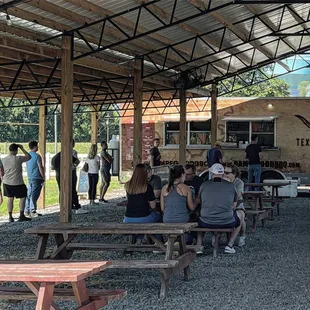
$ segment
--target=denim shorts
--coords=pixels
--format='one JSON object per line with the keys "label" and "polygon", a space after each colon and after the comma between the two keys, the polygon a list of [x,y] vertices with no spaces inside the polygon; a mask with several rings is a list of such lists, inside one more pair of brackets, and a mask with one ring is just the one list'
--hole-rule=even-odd
{"label": "denim shorts", "polygon": [[208,224],[204,222],[200,219],[199,220],[199,227],[204,228],[216,229],[227,228],[235,228],[239,226],[240,226],[240,221],[238,216],[237,215],[236,211],[234,209],[234,222],[227,224],[222,225],[216,224]]}

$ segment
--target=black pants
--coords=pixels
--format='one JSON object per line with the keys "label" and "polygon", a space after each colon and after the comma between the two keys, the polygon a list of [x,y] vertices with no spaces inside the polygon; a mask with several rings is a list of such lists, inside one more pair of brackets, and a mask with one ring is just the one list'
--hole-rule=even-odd
{"label": "black pants", "polygon": [[96,195],[98,180],[99,177],[98,174],[94,174],[88,173],[89,188],[88,192],[89,198],[89,200],[94,200],[96,199]]}
{"label": "black pants", "polygon": [[[79,204],[77,192],[76,188],[77,184],[77,177],[76,170],[73,170],[72,173],[72,209],[78,209],[80,208],[80,204]],[[59,191],[60,193],[60,174],[56,174],[56,180],[58,185]],[[60,202],[60,198],[59,196],[59,200]]]}

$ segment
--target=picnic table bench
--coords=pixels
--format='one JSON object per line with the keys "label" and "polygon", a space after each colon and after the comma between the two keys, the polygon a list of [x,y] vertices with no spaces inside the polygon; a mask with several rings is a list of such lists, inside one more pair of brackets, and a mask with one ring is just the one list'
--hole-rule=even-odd
{"label": "picnic table bench", "polygon": [[[126,290],[98,290],[100,289],[91,290],[86,288],[85,279],[93,275],[106,269],[112,263],[104,261],[90,261],[86,262],[66,261],[19,261],[0,261],[0,282],[22,282],[26,284],[27,288],[19,287],[10,287],[0,286],[0,299],[21,300],[37,299],[36,310],[61,310],[53,300],[56,299],[75,300],[78,305],[78,310],[93,310],[100,309],[107,305],[110,301],[123,298],[126,294]],[[63,283],[71,283],[73,289],[55,288],[55,286]]]}
{"label": "picnic table bench", "polygon": [[[57,223],[33,227],[25,230],[25,233],[38,235],[40,237],[36,254],[36,259],[69,259],[72,255],[74,251],[83,250],[108,251],[116,250],[129,251],[160,251],[165,253],[165,259],[144,261],[146,260],[124,260],[112,262],[111,268],[148,268],[159,269],[161,273],[161,285],[160,298],[163,299],[167,296],[168,284],[169,279],[174,275],[184,271],[184,279],[189,280],[190,274],[189,265],[195,260],[196,252],[187,248],[184,234],[199,224],[195,223],[182,223],[178,224],[152,223],[143,224],[123,223],[95,223],[91,224],[85,223]],[[98,235],[147,235],[155,244],[123,244],[84,243],[73,243],[74,239],[79,235],[85,234],[90,235],[94,234]],[[53,236],[56,242],[56,247],[50,255],[45,255],[48,238]],[[167,246],[155,236],[158,235],[166,235],[168,239]],[[174,242],[179,241],[178,255],[174,255]]]}
{"label": "picnic table bench", "polygon": [[265,187],[265,186],[273,188],[271,190],[271,197],[270,195],[262,200],[265,202],[270,202],[271,204],[272,209],[274,209],[276,206],[277,214],[278,216],[280,213],[280,203],[284,201],[283,199],[279,197],[279,188],[283,187],[284,186],[290,185],[292,183],[289,181],[285,182],[280,182],[252,183],[246,183],[245,186],[248,187],[248,186],[253,187]]}
{"label": "picnic table bench", "polygon": [[[263,197],[265,197],[269,194],[265,191],[246,191],[243,193],[243,197],[244,201],[249,203],[251,209],[247,208],[245,209],[247,217],[248,215],[252,216],[252,224],[253,232],[256,232],[257,225],[257,221],[262,221],[262,225],[264,228],[265,221],[268,217],[268,215],[270,208],[264,208],[263,203]],[[251,203],[253,199],[254,203]]]}

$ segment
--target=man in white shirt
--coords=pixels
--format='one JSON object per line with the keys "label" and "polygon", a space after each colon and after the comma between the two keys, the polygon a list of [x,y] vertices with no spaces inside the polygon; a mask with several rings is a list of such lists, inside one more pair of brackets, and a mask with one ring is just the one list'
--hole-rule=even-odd
{"label": "man in white shirt", "polygon": [[[22,164],[30,160],[32,156],[26,151],[22,145],[17,144],[13,143],[9,147],[10,154],[2,160],[4,175],[3,180],[4,196],[8,197],[8,204],[9,222],[14,222],[14,219],[12,215],[14,204],[14,198],[20,199],[20,205],[19,203],[20,211],[20,216],[18,221],[27,221],[31,218],[27,218],[24,214],[25,205],[27,194],[27,188],[24,182],[22,172]],[[23,152],[25,156],[17,156],[18,150],[19,149]]]}

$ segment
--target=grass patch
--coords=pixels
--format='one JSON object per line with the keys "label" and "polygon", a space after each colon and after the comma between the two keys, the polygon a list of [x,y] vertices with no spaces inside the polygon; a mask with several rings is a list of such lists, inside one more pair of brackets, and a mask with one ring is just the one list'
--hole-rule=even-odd
{"label": "grass patch", "polygon": [[[46,185],[46,207],[58,204],[59,202],[59,193],[57,183],[55,178],[54,178],[47,181],[45,187]],[[112,177],[111,183],[108,192],[115,190],[123,189],[123,185],[119,183],[117,177]],[[4,197],[4,201],[2,205],[0,207],[0,216],[6,215],[7,213],[7,199],[8,198]],[[14,206],[14,213],[18,213],[19,211],[19,199],[15,199]],[[97,193],[99,193],[100,184],[98,184],[98,188]],[[28,179],[25,179],[25,183],[27,184]]]}

